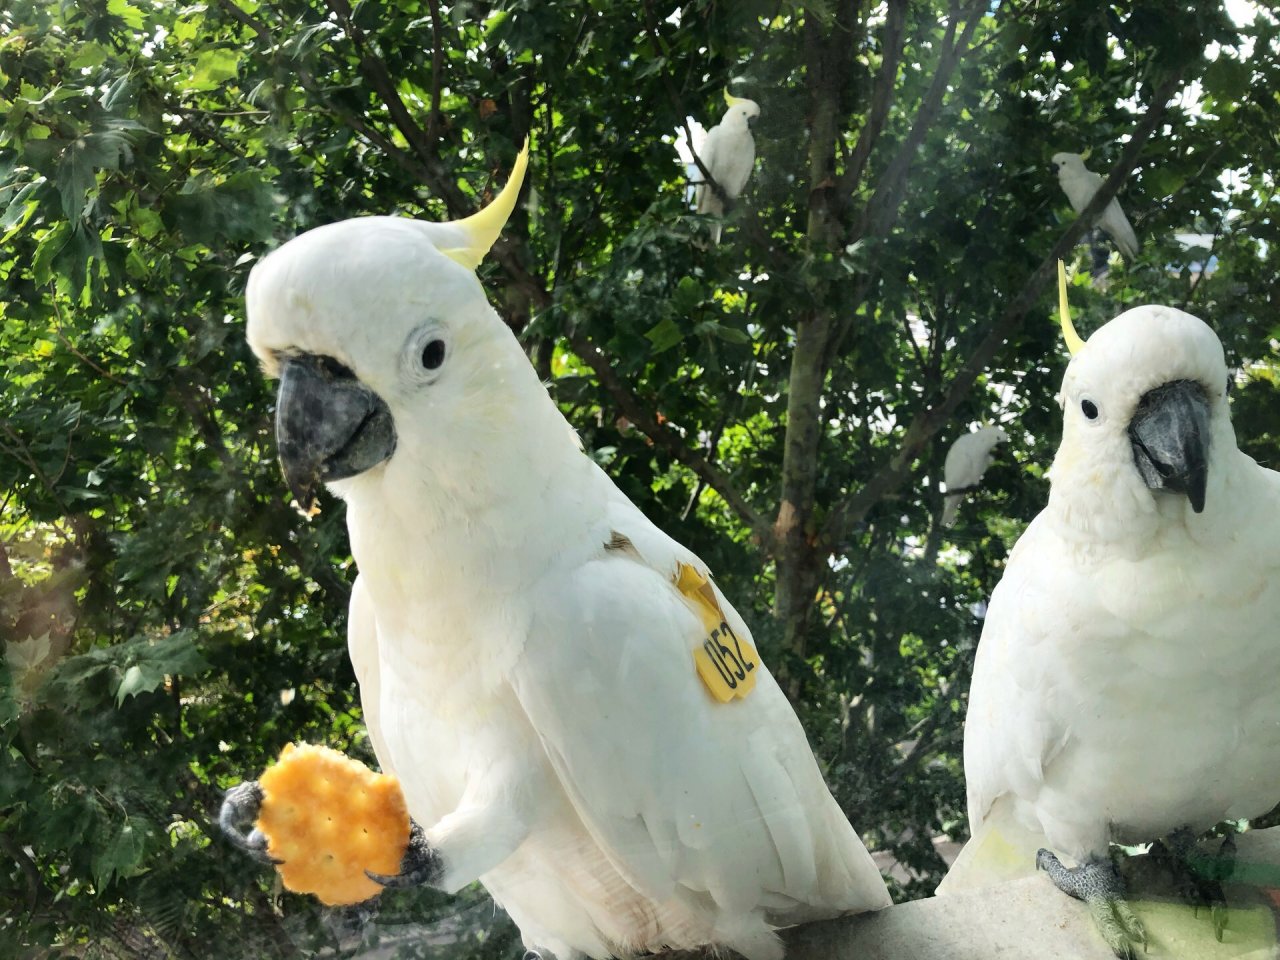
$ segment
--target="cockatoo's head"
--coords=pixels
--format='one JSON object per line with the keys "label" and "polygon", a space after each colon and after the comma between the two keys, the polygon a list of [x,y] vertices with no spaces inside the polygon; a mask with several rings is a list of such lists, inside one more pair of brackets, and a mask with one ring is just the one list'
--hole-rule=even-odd
{"label": "cockatoo's head", "polygon": [[1059,397],[1064,413],[1063,438],[1053,467],[1051,505],[1067,516],[1070,523],[1100,537],[1151,530],[1162,514],[1187,518],[1186,509],[1198,514],[1221,506],[1224,472],[1236,447],[1227,404],[1228,372],[1220,340],[1203,321],[1176,308],[1152,305],[1125,311],[1082,342],[1066,318],[1063,327],[1073,351]]}
{"label": "cockatoo's head", "polygon": [[721,122],[725,126],[729,127],[747,129],[753,120],[760,115],[760,107],[755,101],[734,96],[725,89],[724,98],[727,105],[727,109]]}
{"label": "cockatoo's head", "polygon": [[424,471],[449,469],[461,484],[466,473],[477,468],[472,452],[491,435],[509,432],[519,409],[550,402],[510,330],[489,304],[473,270],[495,240],[515,204],[527,160],[527,145],[503,191],[488,208],[465,220],[437,224],[393,217],[368,217],[334,223],[307,232],[281,246],[252,269],[246,293],[249,343],[268,373],[280,377],[276,422],[280,458],[291,489],[304,511],[311,507],[317,482],[340,483],[408,459],[403,471],[422,483]]}
{"label": "cockatoo's head", "polygon": [[1060,152],[1053,155],[1051,162],[1054,170],[1060,180],[1067,179],[1088,172],[1085,162],[1085,157],[1080,154],[1065,152]]}

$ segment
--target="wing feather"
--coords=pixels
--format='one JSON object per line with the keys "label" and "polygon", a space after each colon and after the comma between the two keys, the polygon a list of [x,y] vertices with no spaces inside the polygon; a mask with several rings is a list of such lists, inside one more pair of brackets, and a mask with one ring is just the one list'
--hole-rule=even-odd
{"label": "wing feather", "polygon": [[[580,817],[615,867],[646,895],[660,901],[674,891],[697,904],[710,899],[720,911],[734,914],[761,907],[783,916],[802,905],[807,917],[888,905],[888,894],[869,854],[831,798],[795,713],[763,664],[754,690],[744,699],[716,703],[696,675],[692,655],[706,635],[701,620],[671,582],[679,562],[706,566],[647,521],[630,502],[620,501],[600,533],[602,545],[620,532],[636,549],[606,551],[573,569],[538,609],[524,656],[513,674],[513,686]],[[748,639],[746,624],[717,591],[727,622]]]}

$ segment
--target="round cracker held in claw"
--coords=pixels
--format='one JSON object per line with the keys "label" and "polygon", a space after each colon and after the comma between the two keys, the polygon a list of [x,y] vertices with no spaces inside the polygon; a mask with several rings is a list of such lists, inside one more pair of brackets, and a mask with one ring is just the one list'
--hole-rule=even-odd
{"label": "round cracker held in claw", "polygon": [[259,778],[263,799],[256,825],[268,840],[267,853],[276,860],[286,890],[314,894],[328,905],[359,903],[376,895],[383,889],[365,873],[398,874],[409,839],[410,820],[398,780],[393,775],[377,774],[360,762],[324,746],[304,744],[285,745],[277,762]]}

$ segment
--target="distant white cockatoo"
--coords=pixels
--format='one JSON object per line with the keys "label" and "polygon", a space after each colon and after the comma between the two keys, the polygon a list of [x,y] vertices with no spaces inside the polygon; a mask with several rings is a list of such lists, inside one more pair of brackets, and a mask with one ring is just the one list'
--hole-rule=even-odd
{"label": "distant white cockatoo", "polygon": [[[1078,214],[1087,207],[1104,181],[1101,175],[1089,170],[1084,164],[1085,156],[1073,153],[1061,152],[1053,155],[1052,162],[1060,183],[1074,211]],[[1113,241],[1125,259],[1133,259],[1141,248],[1135,233],[1117,199],[1113,196],[1095,222]]]}
{"label": "distant white cockatoo", "polygon": [[474,272],[513,209],[526,165],[527,147],[504,190],[487,209],[465,220],[440,224],[388,217],[357,218],[313,229],[275,250],[253,269],[247,288],[248,340],[267,371],[280,378],[276,426],[282,465],[298,503],[308,508],[319,480],[345,501],[352,553],[361,571],[352,592],[348,639],[365,717],[380,765],[399,777],[416,829],[404,875],[452,892],[479,879],[519,926],[526,946],[562,957],[611,957],[715,943],[757,960],[782,957],[775,926],[886,906],[889,896],[872,859],[829,792],[793,709],[753,648],[750,631],[697,556],[658,530],[586,454],[509,329],[488,302]]}
{"label": "distant white cockatoo", "polygon": [[[965,727],[964,758],[971,838],[938,891],[943,894],[994,883],[1043,867],[1062,890],[1086,901],[1110,945],[1122,956],[1143,939],[1142,926],[1123,901],[1123,887],[1107,856],[1110,841],[1135,845],[1179,832],[1188,837],[1226,819],[1256,817],[1280,802],[1280,627],[1280,477],[1238,450],[1228,411],[1228,371],[1219,339],[1203,321],[1169,306],[1144,306],[1125,311],[1083,342],[1070,325],[1062,283],[1064,333],[1073,354],[1058,398],[1064,410],[1063,438],[1052,467],[1050,500],[1016,544],[990,603],[976,657]],[[1065,854],[1079,865],[1066,868],[1052,851]]]}
{"label": "distant white cockatoo", "polygon": [[[696,153],[703,165],[727,198],[733,200],[741,194],[752,172],[755,155],[755,146],[750,124],[761,113],[758,104],[751,100],[732,96],[727,89],[723,92],[727,108],[719,124],[709,130]],[[710,185],[704,182],[698,185],[696,195],[696,208],[698,212],[718,217],[723,217],[725,207],[722,199]],[[718,244],[721,234],[721,224],[717,223],[712,226],[713,238]]]}
{"label": "distant white cockatoo", "polygon": [[993,459],[995,446],[1008,440],[1008,436],[1002,428],[994,426],[985,426],[960,437],[953,443],[946,456],[944,466],[944,478],[947,489],[941,522],[945,526],[951,526],[954,522],[964,494],[976,488]]}

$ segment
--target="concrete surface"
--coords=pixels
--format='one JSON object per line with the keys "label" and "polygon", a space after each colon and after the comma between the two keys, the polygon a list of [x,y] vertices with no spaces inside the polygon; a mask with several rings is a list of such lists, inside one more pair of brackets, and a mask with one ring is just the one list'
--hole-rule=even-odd
{"label": "concrete surface", "polygon": [[[788,960],[1030,960],[1111,960],[1113,955],[1099,936],[1084,905],[1060,893],[1042,873],[990,889],[896,905],[879,912],[806,925],[784,931]],[[1196,912],[1182,903],[1165,868],[1147,856],[1130,857],[1124,868],[1132,905],[1147,926],[1150,943],[1135,955],[1144,960],[1276,960],[1280,889],[1280,827],[1238,836],[1235,873],[1225,887],[1229,911],[1222,943],[1216,940],[1207,910]],[[1216,853],[1217,843],[1202,845],[1205,855]]]}

